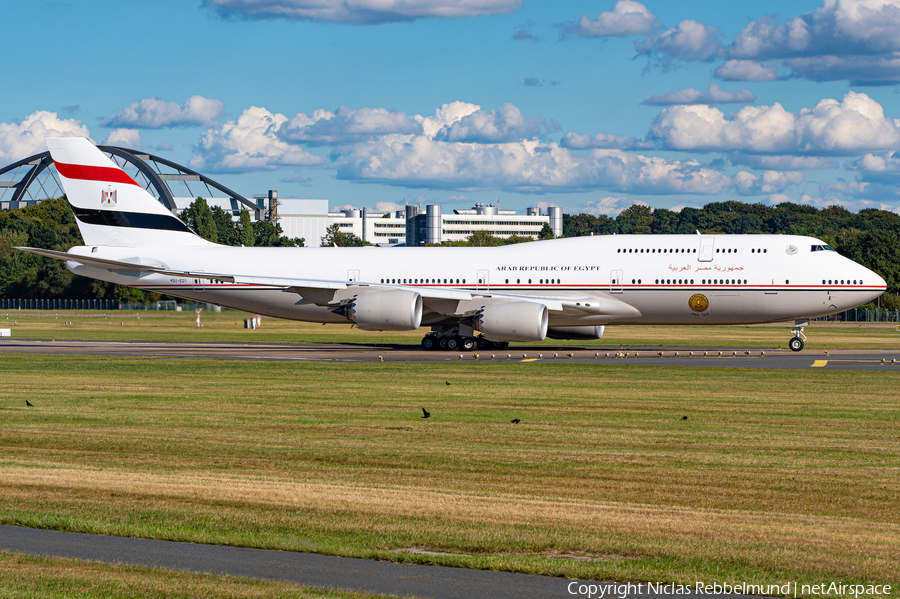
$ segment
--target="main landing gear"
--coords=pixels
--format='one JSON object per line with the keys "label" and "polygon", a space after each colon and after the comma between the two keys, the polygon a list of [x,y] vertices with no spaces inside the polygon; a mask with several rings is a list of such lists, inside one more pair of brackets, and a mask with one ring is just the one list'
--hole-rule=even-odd
{"label": "main landing gear", "polygon": [[440,350],[443,351],[471,351],[477,348],[483,350],[487,349],[502,350],[508,348],[508,342],[495,342],[488,340],[481,336],[477,337],[463,336],[456,334],[445,334],[432,332],[427,334],[421,341],[421,345],[425,350],[430,351]]}
{"label": "main landing gear", "polygon": [[792,351],[799,352],[804,348],[804,344],[807,338],[803,332],[804,326],[808,325],[808,321],[804,320],[796,320],[794,329],[790,332],[795,336],[789,341],[789,346]]}

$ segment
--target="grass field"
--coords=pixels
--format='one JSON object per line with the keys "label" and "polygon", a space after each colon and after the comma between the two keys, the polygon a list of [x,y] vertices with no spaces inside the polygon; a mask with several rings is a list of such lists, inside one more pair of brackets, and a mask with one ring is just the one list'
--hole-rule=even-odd
{"label": "grass field", "polygon": [[[900,375],[892,372],[791,371],[555,364],[306,364],[5,354],[0,365],[0,448],[0,523],[107,534],[320,552],[329,554],[611,580],[692,582],[699,580],[761,583],[855,581],[900,584]],[[887,328],[873,328],[872,339],[895,339]],[[752,336],[764,326],[732,329]],[[434,414],[428,421],[419,418],[423,405]],[[222,335],[244,335],[228,324]],[[445,555],[424,555],[411,549],[424,549]],[[30,331],[47,338],[37,324]]]}
{"label": "grass field", "polygon": [[[13,337],[31,339],[212,342],[265,343],[342,343],[418,345],[426,329],[400,333],[368,332],[345,325],[324,325],[264,318],[262,329],[243,329],[243,320],[249,316],[238,312],[204,313],[201,320],[203,329],[196,328],[196,313],[157,312],[25,311],[0,311],[0,328],[12,328]],[[603,339],[589,342],[548,340],[538,345],[549,346],[572,345],[607,346],[678,346],[787,348],[792,322],[772,325],[754,326],[644,326],[623,325],[607,327]],[[815,322],[805,329],[809,339],[807,349],[896,349],[900,344],[900,334],[895,323],[837,323]]]}
{"label": "grass field", "polygon": [[171,599],[193,599],[200,597],[211,599],[262,599],[272,597],[291,599],[378,599],[390,596],[309,588],[291,584],[180,572],[163,572],[151,569],[66,559],[39,557],[0,552],[0,596],[7,598],[67,599],[73,597],[84,599],[110,599],[160,597]]}

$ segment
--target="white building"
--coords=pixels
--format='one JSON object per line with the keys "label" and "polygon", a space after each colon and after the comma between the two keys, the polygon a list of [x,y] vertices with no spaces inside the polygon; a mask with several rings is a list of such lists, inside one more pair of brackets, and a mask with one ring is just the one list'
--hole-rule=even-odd
{"label": "white building", "polygon": [[[512,210],[502,210],[492,205],[476,204],[472,209],[458,209],[443,215],[440,205],[427,205],[424,210],[417,206],[407,206],[405,211],[387,212],[376,212],[365,209],[347,209],[329,212],[328,199],[296,199],[278,198],[275,191],[268,195],[255,198],[259,208],[250,218],[257,220],[274,218],[281,226],[283,234],[291,238],[304,238],[306,247],[319,247],[329,227],[336,224],[343,233],[350,233],[374,245],[421,245],[425,243],[465,241],[475,232],[483,230],[504,239],[514,235],[537,238],[545,224],[549,224],[555,236],[562,236],[562,208],[550,207],[545,215],[539,208],[529,208],[524,216]],[[209,207],[218,206],[237,218],[243,205],[231,198],[206,198]],[[189,206],[194,198],[175,198],[179,213]]]}
{"label": "white building", "polygon": [[452,214],[443,214],[440,205],[427,205],[423,214],[417,207],[407,207],[407,245],[437,244],[444,242],[466,241],[471,235],[478,231],[486,231],[499,238],[507,238],[514,235],[537,239],[545,224],[549,224],[555,236],[562,236],[562,208],[554,207],[548,208],[548,214],[543,214],[539,208],[528,208],[525,216],[510,210],[500,210],[497,206],[477,204],[472,209],[455,209]]}

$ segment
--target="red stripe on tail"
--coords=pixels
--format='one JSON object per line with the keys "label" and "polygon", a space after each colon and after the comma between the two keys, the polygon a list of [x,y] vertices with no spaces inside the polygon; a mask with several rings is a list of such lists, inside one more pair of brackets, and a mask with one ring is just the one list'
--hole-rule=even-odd
{"label": "red stripe on tail", "polygon": [[74,164],[67,164],[54,161],[57,171],[63,176],[69,179],[73,179],[90,180],[104,182],[111,182],[138,185],[127,173],[120,169],[111,167],[93,166]]}

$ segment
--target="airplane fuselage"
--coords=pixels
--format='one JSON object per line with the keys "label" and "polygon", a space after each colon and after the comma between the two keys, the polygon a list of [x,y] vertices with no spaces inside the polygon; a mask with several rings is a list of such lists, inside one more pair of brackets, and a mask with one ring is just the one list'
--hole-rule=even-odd
{"label": "airplane fuselage", "polygon": [[[210,274],[208,279],[157,274],[117,273],[71,262],[67,263],[74,273],[175,296],[280,318],[318,322],[349,322],[327,306],[298,302],[298,295],[266,281],[266,277],[281,278],[352,281],[361,285],[482,291],[541,297],[570,293],[590,298],[610,298],[635,309],[617,314],[550,312],[550,327],[626,323],[649,324],[725,324],[758,323],[818,317],[849,309],[878,297],[886,287],[880,276],[826,247],[824,242],[811,237],[778,235],[614,235],[563,239],[488,248],[371,248],[246,248],[219,246],[188,248],[129,248],[125,247],[73,248],[70,253],[117,260],[160,263],[170,270]],[[219,281],[216,273],[254,272],[253,283]],[[421,323],[427,325],[444,321],[444,315],[426,310]]]}

